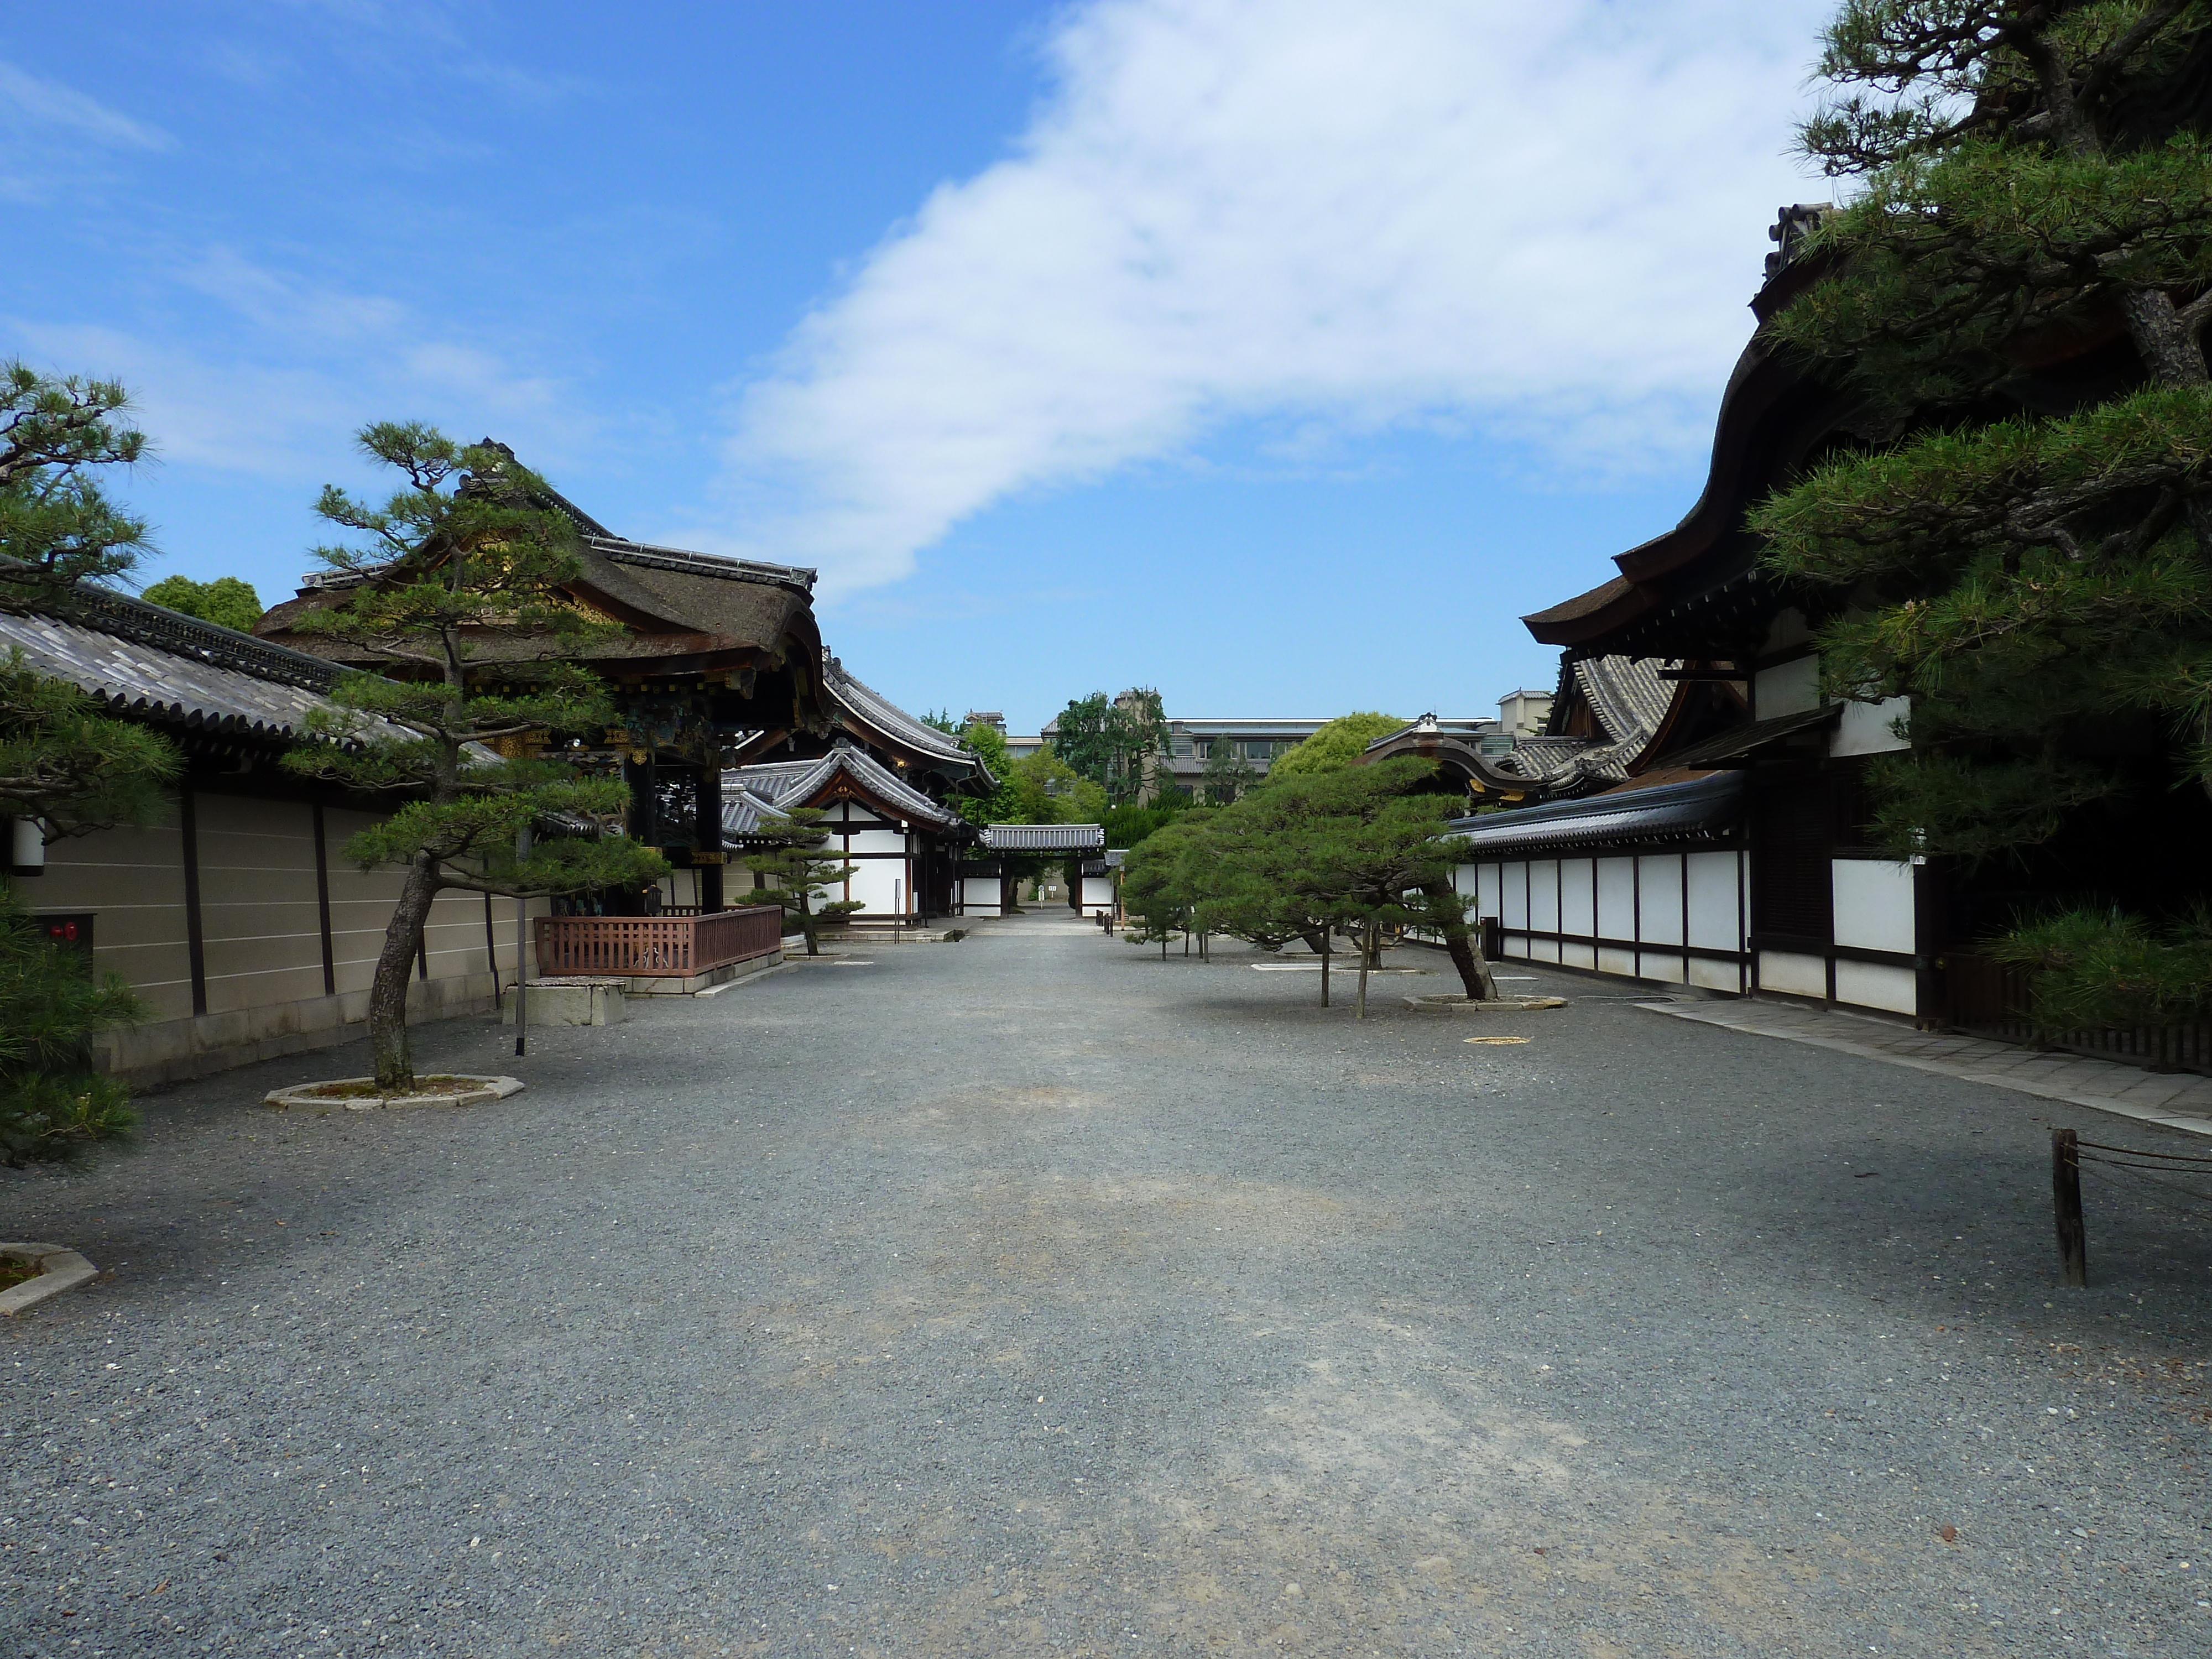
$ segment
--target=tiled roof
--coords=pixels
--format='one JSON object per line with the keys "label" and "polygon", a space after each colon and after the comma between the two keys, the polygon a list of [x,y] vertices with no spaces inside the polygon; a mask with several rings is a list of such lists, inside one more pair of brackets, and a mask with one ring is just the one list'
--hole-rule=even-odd
{"label": "tiled roof", "polygon": [[736,774],[725,773],[722,793],[723,834],[727,839],[742,839],[787,822],[789,815],[763,797],[728,781]]}
{"label": "tiled roof", "polygon": [[1707,836],[1732,827],[1741,817],[1746,785],[1742,771],[1714,772],[1686,781],[1475,816],[1454,821],[1450,828],[1468,843],[1462,857],[1475,860],[1522,856],[1579,847],[1682,842]]}
{"label": "tiled roof", "polygon": [[1103,827],[1097,824],[993,824],[985,827],[981,836],[984,847],[993,852],[1078,851],[1102,848],[1105,843]]}
{"label": "tiled roof", "polygon": [[38,672],[73,684],[100,700],[111,712],[196,731],[282,743],[301,738],[310,710],[333,708],[325,695],[338,674],[331,665],[239,633],[103,590],[80,588],[62,602],[68,616],[0,611],[0,653],[18,647],[26,664]]}
{"label": "tiled roof", "polygon": [[[954,737],[920,721],[845,670],[839,659],[824,652],[824,687],[834,704],[854,715],[861,726],[872,727],[899,744],[957,768],[989,776],[978,755]],[[990,787],[995,787],[998,781],[990,778]]]}
{"label": "tiled roof", "polygon": [[[841,738],[829,754],[814,759],[758,763],[723,773],[725,834],[747,834],[733,822],[733,804],[744,799],[785,812],[813,800],[842,771],[868,793],[913,820],[939,828],[961,826],[963,820],[898,778],[853,744]],[[749,809],[738,804],[734,817],[741,821]]]}
{"label": "tiled roof", "polygon": [[1671,704],[1674,686],[1658,673],[1669,659],[1614,656],[1576,659],[1565,669],[1558,708],[1566,705],[1569,680],[1593,711],[1604,738],[1545,736],[1517,739],[1510,753],[1493,763],[1496,772],[1553,791],[1587,782],[1613,784],[1626,781],[1629,766],[1648,745]]}

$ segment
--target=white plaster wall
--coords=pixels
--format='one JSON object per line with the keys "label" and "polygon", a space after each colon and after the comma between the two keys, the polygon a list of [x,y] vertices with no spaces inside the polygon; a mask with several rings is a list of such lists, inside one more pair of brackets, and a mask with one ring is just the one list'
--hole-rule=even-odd
{"label": "white plaster wall", "polygon": [[1838,860],[1832,861],[1835,942],[1840,945],[1910,954],[1916,951],[1912,872],[1910,864],[1862,860]]}
{"label": "white plaster wall", "polygon": [[1682,942],[1682,863],[1679,855],[1651,854],[1641,859],[1641,939],[1652,944],[1680,945]]}
{"label": "white plaster wall", "polygon": [[1525,927],[1528,925],[1528,887],[1525,879],[1526,866],[1517,863],[1486,866],[1486,870],[1494,872],[1499,885],[1500,908],[1498,914],[1507,929]]}
{"label": "white plaster wall", "polygon": [[1595,932],[1595,902],[1594,860],[1586,858],[1561,860],[1559,866],[1561,896],[1559,932],[1589,934]]}
{"label": "white plaster wall", "polygon": [[1838,960],[1836,965],[1836,993],[1838,1002],[1909,1015],[1917,1013],[1916,974],[1908,968]]}
{"label": "white plaster wall", "polygon": [[1754,717],[1763,720],[1819,707],[1819,657],[1814,653],[1759,672],[1754,677]]}
{"label": "white plaster wall", "polygon": [[1461,866],[1455,881],[1459,891],[1475,893],[1478,900],[1475,915],[1486,917],[1502,917],[1500,869],[1495,865]]}
{"label": "white plaster wall", "polygon": [[1693,986],[1731,993],[1739,993],[1743,987],[1743,977],[1739,965],[1733,963],[1693,957],[1690,961],[1688,982]]}
{"label": "white plaster wall", "polygon": [[1761,989],[1825,1000],[1827,994],[1826,961],[1822,957],[1791,952],[1762,951],[1759,956],[1759,976]]}
{"label": "white plaster wall", "polygon": [[960,879],[962,907],[964,915],[996,916],[1000,914],[1001,884],[997,877],[984,878],[965,877]]}
{"label": "white plaster wall", "polygon": [[1595,861],[1596,926],[1594,931],[1601,937],[1627,939],[1637,939],[1637,878],[1632,857],[1617,857]]}
{"label": "white plaster wall", "polygon": [[849,897],[862,902],[866,913],[882,915],[896,914],[902,908],[910,908],[910,895],[904,893],[905,866],[902,860],[872,860],[858,863],[849,883]]}
{"label": "white plaster wall", "polygon": [[1111,877],[1086,875],[1082,878],[1081,908],[1085,914],[1096,914],[1101,911],[1110,911],[1114,903],[1114,890]]}
{"label": "white plaster wall", "polygon": [[[1690,945],[1728,951],[1742,950],[1745,942],[1740,929],[1739,855],[1734,852],[1704,852],[1689,854],[1687,860],[1690,897]],[[1735,968],[1728,965],[1733,981]]]}
{"label": "white plaster wall", "polygon": [[1559,909],[1559,866],[1556,860],[1533,860],[1528,866],[1527,900],[1530,927],[1540,931],[1566,931],[1558,927]]}
{"label": "white plaster wall", "polygon": [[895,830],[872,829],[856,829],[851,835],[846,848],[848,852],[887,853],[904,853],[908,850],[905,836]]}
{"label": "white plaster wall", "polygon": [[1900,696],[1874,703],[1844,702],[1830,748],[1831,756],[1844,757],[1887,752],[1910,748],[1909,743],[1892,731],[1893,724],[1909,714],[1910,700]]}

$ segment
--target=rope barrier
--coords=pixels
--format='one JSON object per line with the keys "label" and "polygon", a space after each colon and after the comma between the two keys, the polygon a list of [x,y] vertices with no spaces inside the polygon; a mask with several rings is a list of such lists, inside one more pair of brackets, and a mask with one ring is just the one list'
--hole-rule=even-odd
{"label": "rope barrier", "polygon": [[[2181,1203],[2131,1188],[2124,1182],[2086,1169],[2089,1160],[2083,1160],[2084,1170],[2093,1180],[2122,1192],[2128,1192],[2136,1196],[2181,1213],[2195,1215],[2201,1213],[2197,1208],[2189,1204]],[[2198,1197],[2198,1204],[2210,1201]]]}
{"label": "rope barrier", "polygon": [[[2053,1215],[2063,1275],[2067,1285],[2077,1287],[2087,1285],[2087,1249],[2080,1181],[2085,1173],[2098,1182],[2125,1190],[2129,1182],[2120,1173],[2139,1184],[2130,1195],[2199,1216],[2212,1205],[2212,1195],[2164,1177],[2212,1175],[2212,1156],[2173,1153],[2081,1140],[2073,1128],[2054,1127],[2051,1131]],[[2185,1205],[2142,1189],[2143,1185],[2180,1195]]]}
{"label": "rope barrier", "polygon": [[2200,1203],[2212,1205],[2212,1194],[2203,1194],[2141,1171],[2162,1167],[2130,1164],[2110,1159],[2084,1157],[2078,1161],[2083,1165],[2098,1164],[2111,1168],[2135,1170],[2139,1172],[2139,1178],[2153,1185],[2181,1193]]}
{"label": "rope barrier", "polygon": [[2132,1148],[2077,1139],[2076,1144],[2080,1146],[2100,1151],[2118,1152],[2131,1157],[2155,1159],[2166,1162],[2202,1165],[2212,1167],[2212,1156],[2176,1154],[2145,1149]]}

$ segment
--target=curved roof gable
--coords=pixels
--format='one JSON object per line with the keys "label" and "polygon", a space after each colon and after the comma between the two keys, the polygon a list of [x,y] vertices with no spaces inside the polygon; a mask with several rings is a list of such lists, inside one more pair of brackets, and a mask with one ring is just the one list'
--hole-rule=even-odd
{"label": "curved roof gable", "polygon": [[819,806],[842,792],[856,793],[888,816],[904,818],[939,830],[966,829],[965,821],[908,784],[849,741],[841,738],[827,755],[811,759],[760,763],[724,772],[726,834],[744,834],[753,826],[733,827],[733,818],[743,818],[747,809],[733,799],[738,795],[787,816],[792,809]]}

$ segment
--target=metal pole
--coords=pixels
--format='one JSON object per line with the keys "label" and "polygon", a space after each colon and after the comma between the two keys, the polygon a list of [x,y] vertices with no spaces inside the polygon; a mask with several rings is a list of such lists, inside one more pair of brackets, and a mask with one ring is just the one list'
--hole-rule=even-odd
{"label": "metal pole", "polygon": [[[517,1057],[525,1056],[526,1049],[526,975],[525,965],[526,943],[526,899],[519,890],[516,896],[516,951],[517,957],[516,1036],[514,1052]],[[517,831],[516,855],[518,865],[526,859],[531,849],[531,831],[526,823]]]}

